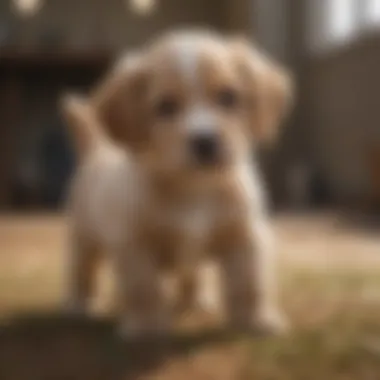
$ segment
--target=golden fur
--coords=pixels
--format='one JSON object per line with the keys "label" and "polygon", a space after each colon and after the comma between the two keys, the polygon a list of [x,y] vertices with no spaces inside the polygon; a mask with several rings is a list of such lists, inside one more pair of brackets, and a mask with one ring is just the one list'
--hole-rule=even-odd
{"label": "golden fur", "polygon": [[[73,181],[70,209],[72,219],[70,285],[70,304],[75,309],[84,309],[91,290],[91,265],[100,246],[108,251],[114,267],[123,329],[128,333],[165,330],[170,327],[172,314],[162,283],[162,274],[172,270],[180,276],[183,296],[192,302],[198,283],[197,273],[204,260],[211,258],[219,266],[222,282],[221,292],[227,323],[237,327],[261,327],[275,332],[286,325],[277,305],[274,267],[275,261],[270,229],[258,172],[252,161],[252,146],[273,139],[290,107],[291,81],[285,71],[256,48],[241,40],[230,40],[207,32],[183,32],[167,35],[121,59],[88,101],[68,97],[62,105],[80,153],[80,163]],[[218,148],[210,165],[203,165],[189,146],[191,140],[205,135],[214,137]]]}

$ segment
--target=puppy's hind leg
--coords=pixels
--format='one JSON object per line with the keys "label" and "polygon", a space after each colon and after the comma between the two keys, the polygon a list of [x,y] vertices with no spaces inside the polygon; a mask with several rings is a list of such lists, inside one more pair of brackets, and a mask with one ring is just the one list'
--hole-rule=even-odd
{"label": "puppy's hind leg", "polygon": [[67,291],[66,300],[66,308],[68,312],[76,314],[84,314],[88,310],[90,301],[95,284],[96,274],[99,262],[99,250],[97,245],[92,241],[76,231],[74,231],[70,236],[68,257],[69,261],[67,270],[68,270],[67,282],[66,287]]}

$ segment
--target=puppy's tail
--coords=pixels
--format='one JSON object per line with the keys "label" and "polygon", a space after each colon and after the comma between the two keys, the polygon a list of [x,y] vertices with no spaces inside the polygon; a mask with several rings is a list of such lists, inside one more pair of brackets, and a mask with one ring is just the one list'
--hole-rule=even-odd
{"label": "puppy's tail", "polygon": [[60,107],[69,129],[77,156],[81,158],[87,155],[106,140],[103,130],[96,116],[95,111],[87,99],[73,94],[65,94],[60,101]]}

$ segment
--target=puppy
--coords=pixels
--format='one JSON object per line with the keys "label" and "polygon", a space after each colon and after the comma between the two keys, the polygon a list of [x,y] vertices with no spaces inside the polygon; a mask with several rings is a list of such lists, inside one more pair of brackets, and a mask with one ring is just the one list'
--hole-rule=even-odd
{"label": "puppy", "polygon": [[94,265],[98,250],[103,248],[109,253],[114,269],[122,329],[128,334],[167,331],[171,325],[171,310],[163,286],[163,274],[170,270],[180,275],[184,293],[193,298],[197,284],[197,272],[204,260],[211,259],[219,266],[222,283],[221,290],[226,324],[239,328],[260,328],[273,333],[284,330],[286,323],[278,307],[272,239],[259,175],[252,159],[252,147],[273,139],[290,108],[292,96],[291,80],[286,72],[256,48],[241,40],[228,39],[209,32],[189,31],[166,35],[121,59],[101,85],[95,90],[87,104],[72,98],[64,102],[64,109],[80,153],[80,164],[73,180],[70,199],[71,229],[70,305],[77,310],[84,310],[91,291]]}

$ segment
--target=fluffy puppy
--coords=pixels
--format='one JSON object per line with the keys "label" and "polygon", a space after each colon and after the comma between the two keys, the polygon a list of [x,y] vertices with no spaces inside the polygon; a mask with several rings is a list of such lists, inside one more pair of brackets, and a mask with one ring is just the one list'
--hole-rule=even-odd
{"label": "fluffy puppy", "polygon": [[292,92],[288,74],[256,48],[241,40],[228,39],[208,32],[189,31],[166,35],[121,59],[92,96],[87,107],[72,99],[65,102],[64,109],[75,136],[81,156],[80,164],[73,182],[70,207],[72,224],[71,237],[70,303],[75,309],[84,310],[90,292],[94,264],[98,248],[107,249],[113,263],[123,328],[127,333],[160,332],[170,328],[171,316],[162,281],[162,274],[168,269],[180,274],[184,291],[193,297],[197,270],[205,259],[211,259],[219,266],[221,278],[221,292],[226,320],[229,325],[240,328],[263,328],[273,333],[284,329],[285,322],[277,304],[275,276],[275,260],[270,229],[259,175],[252,159],[252,147],[273,139],[289,109]]}

